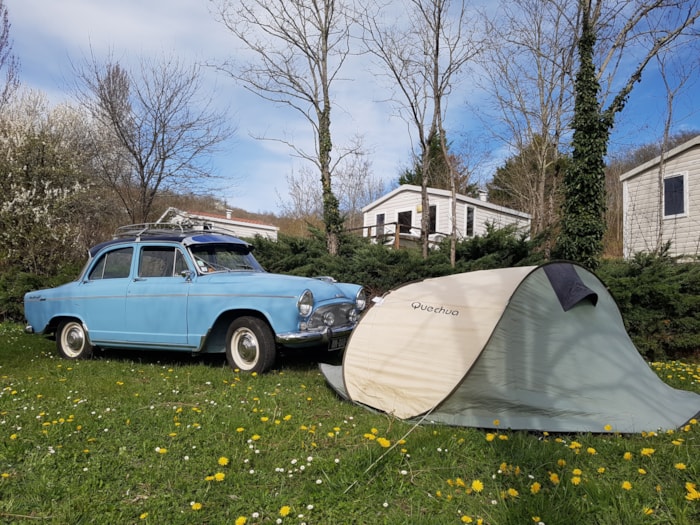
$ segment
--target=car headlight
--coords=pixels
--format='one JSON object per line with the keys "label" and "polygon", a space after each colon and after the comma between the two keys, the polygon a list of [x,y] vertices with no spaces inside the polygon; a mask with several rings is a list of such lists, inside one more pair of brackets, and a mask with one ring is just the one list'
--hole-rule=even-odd
{"label": "car headlight", "polygon": [[312,292],[309,290],[305,290],[297,302],[298,311],[301,316],[306,317],[312,312],[314,304],[314,298]]}
{"label": "car headlight", "polygon": [[367,303],[366,296],[364,289],[360,289],[357,294],[355,299],[356,307],[359,311],[361,311],[365,309]]}

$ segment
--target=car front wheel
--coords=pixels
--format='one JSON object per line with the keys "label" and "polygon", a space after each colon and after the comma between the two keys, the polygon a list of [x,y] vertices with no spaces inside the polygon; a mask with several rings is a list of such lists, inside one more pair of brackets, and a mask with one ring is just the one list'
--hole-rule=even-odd
{"label": "car front wheel", "polygon": [[226,340],[226,355],[228,363],[232,368],[247,372],[253,372],[262,373],[268,370],[274,363],[276,351],[273,333],[265,321],[255,317],[246,316],[238,318],[232,322],[228,330]]}
{"label": "car front wheel", "polygon": [[76,321],[71,320],[62,322],[59,326],[56,339],[57,349],[60,355],[67,359],[84,359],[89,358],[92,354],[93,348],[88,339],[87,334],[82,324]]}

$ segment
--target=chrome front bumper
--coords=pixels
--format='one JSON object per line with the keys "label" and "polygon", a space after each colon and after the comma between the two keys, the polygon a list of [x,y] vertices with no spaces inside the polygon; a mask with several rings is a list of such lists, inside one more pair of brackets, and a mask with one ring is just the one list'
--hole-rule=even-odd
{"label": "chrome front bumper", "polygon": [[350,324],[332,328],[326,326],[323,330],[292,332],[277,334],[276,339],[277,343],[284,346],[298,346],[330,343],[340,339],[349,337],[356,324]]}

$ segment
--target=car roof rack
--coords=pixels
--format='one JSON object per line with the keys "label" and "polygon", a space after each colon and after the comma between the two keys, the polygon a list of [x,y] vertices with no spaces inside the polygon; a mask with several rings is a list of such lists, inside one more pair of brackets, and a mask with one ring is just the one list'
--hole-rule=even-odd
{"label": "car roof rack", "polygon": [[139,241],[142,237],[160,236],[169,234],[208,233],[223,233],[229,235],[231,234],[227,232],[219,232],[202,225],[198,226],[193,226],[188,224],[170,223],[139,223],[118,227],[114,234],[114,239],[127,238],[134,238]]}

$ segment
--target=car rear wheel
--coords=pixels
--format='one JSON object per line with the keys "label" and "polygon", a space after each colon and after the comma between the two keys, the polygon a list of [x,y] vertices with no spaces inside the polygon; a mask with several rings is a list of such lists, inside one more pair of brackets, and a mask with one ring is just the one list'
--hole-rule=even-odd
{"label": "car rear wheel", "polygon": [[66,359],[83,359],[91,357],[93,348],[88,339],[87,334],[82,324],[76,321],[71,320],[62,322],[58,327],[56,340],[58,353]]}
{"label": "car rear wheel", "polygon": [[232,368],[247,372],[253,372],[262,373],[269,369],[274,363],[276,353],[274,335],[266,322],[256,317],[247,316],[238,318],[232,322],[228,330],[226,340],[226,355],[228,363]]}

